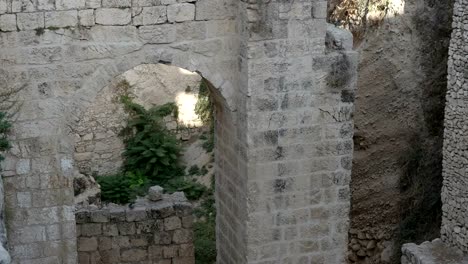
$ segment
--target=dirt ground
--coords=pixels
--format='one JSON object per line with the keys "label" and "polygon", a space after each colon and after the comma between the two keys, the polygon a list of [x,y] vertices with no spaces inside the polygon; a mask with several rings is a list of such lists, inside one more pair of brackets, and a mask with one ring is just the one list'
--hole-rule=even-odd
{"label": "dirt ground", "polygon": [[[441,3],[425,0],[410,0],[405,3],[404,13],[386,19],[380,26],[370,29],[356,48],[360,53],[358,88],[356,99],[355,124],[355,147],[351,188],[352,198],[350,241],[350,263],[399,263],[399,253],[400,243],[407,237],[413,239],[437,237],[438,231],[432,227],[428,227],[423,231],[407,236],[405,226],[408,221],[408,203],[421,198],[411,190],[413,182],[406,187],[406,177],[412,166],[433,167],[427,173],[432,176],[426,178],[433,180],[437,190],[440,178],[441,150],[441,122],[434,122],[430,119],[442,120],[445,83],[446,62],[451,12],[451,2]],[[420,159],[412,157],[420,152],[425,152]]]}

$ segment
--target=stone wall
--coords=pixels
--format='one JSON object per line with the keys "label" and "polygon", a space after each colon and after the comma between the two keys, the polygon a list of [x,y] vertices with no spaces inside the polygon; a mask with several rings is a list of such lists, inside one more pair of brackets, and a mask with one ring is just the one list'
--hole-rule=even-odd
{"label": "stone wall", "polygon": [[187,140],[193,135],[197,135],[202,125],[194,110],[201,78],[198,74],[189,72],[173,66],[159,64],[157,65],[141,65],[124,73],[113,80],[111,84],[102,89],[99,95],[89,107],[85,110],[72,132],[75,139],[75,164],[80,173],[88,175],[106,175],[118,172],[123,162],[122,155],[124,148],[123,140],[119,133],[125,126],[128,116],[119,98],[124,94],[131,96],[134,102],[141,104],[147,109],[153,106],[162,105],[166,103],[176,103],[179,109],[179,115],[178,120],[172,116],[166,117],[166,126],[178,136],[178,138]]}
{"label": "stone wall", "polygon": [[353,146],[352,114],[356,79],[356,53],[349,49],[349,45],[334,45],[329,50],[325,44],[326,30],[326,1],[150,0],[102,0],[10,1],[0,0],[0,75],[6,79],[2,87],[22,87],[21,96],[23,103],[13,128],[13,149],[8,157],[4,181],[9,246],[15,263],[74,264],[77,259],[72,177],[75,170],[73,160],[76,140],[71,132],[84,112],[115,77],[141,64],[169,64],[198,73],[210,82],[216,98],[216,187],[218,263],[298,263],[305,262],[344,263],[346,256],[349,204],[349,185]]}
{"label": "stone wall", "polygon": [[92,207],[82,208],[75,213],[77,226],[78,252],[78,264],[84,264],[102,263],[117,264],[146,263],[171,264],[194,264],[193,234],[192,227],[193,220],[192,211],[192,205],[186,201],[185,197],[178,192],[171,195],[165,195],[163,199],[156,202],[152,202],[142,199],[137,201],[134,207],[112,205],[98,209]]}
{"label": "stone wall", "polygon": [[449,247],[445,244],[439,239],[436,239],[431,242],[427,241],[421,244],[422,245],[417,245],[412,243],[403,245],[402,250],[401,264],[468,264],[468,257],[464,257],[462,251]]}
{"label": "stone wall", "polygon": [[468,3],[464,0],[457,0],[454,6],[453,31],[449,53],[448,78],[448,87],[446,99],[445,124],[444,145],[443,154],[444,158],[443,163],[443,173],[444,181],[442,190],[443,214],[441,233],[442,240],[450,245],[468,253],[468,173],[467,169],[468,163],[468,65],[467,57],[468,53]]}

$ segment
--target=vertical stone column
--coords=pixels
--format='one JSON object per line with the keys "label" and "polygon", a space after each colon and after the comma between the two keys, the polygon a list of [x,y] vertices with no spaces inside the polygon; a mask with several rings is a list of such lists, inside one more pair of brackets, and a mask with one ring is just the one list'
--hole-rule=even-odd
{"label": "vertical stone column", "polygon": [[443,213],[441,232],[442,240],[452,246],[454,246],[463,251],[468,253],[468,171],[467,169],[468,163],[468,63],[467,59],[468,51],[468,24],[467,20],[468,14],[468,6],[466,1],[462,0],[456,0],[454,6],[453,29],[449,53],[448,74],[448,87],[446,99],[444,144],[443,151],[443,178],[444,178],[442,191]]}
{"label": "vertical stone column", "polygon": [[[240,24],[241,48],[240,65],[242,74],[240,78],[241,90],[237,96],[238,108],[234,115],[236,120],[231,127],[218,127],[218,163],[221,167],[217,180],[218,206],[218,263],[345,263],[347,241],[349,202],[349,185],[353,146],[352,138],[353,130],[352,119],[356,64],[354,52],[342,50],[338,52],[327,49],[325,44],[326,28],[325,16],[327,3],[323,1],[273,1],[248,1],[241,4]],[[230,122],[219,122],[224,116],[217,116],[219,126],[226,125]]]}
{"label": "vertical stone column", "polygon": [[64,135],[64,121],[58,118],[40,119],[33,121],[23,121],[22,117],[26,114],[23,108],[19,120],[14,123],[13,133],[16,137],[8,157],[4,180],[5,194],[6,221],[9,237],[10,254],[16,263],[42,263],[72,264],[76,263],[76,247],[75,220],[73,211],[72,166],[70,143]]}

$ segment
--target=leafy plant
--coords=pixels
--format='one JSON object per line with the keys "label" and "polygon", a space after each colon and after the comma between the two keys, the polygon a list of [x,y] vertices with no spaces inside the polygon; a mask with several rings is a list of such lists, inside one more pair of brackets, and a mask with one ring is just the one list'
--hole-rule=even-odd
{"label": "leafy plant", "polygon": [[201,204],[194,212],[195,215],[198,219],[198,221],[194,223],[194,231],[195,261],[198,264],[211,264],[216,263],[216,254],[217,256],[216,247],[216,211],[214,193],[214,176],[212,179],[212,188],[210,188],[208,194],[204,199]]}
{"label": "leafy plant", "polygon": [[202,184],[198,183],[196,180],[188,178],[189,177],[177,177],[167,182],[165,186],[166,191],[170,192],[182,191],[184,192],[186,197],[190,200],[197,200],[201,198],[205,193],[207,193],[208,188]]}
{"label": "leafy plant", "polygon": [[208,152],[212,152],[214,148],[214,117],[213,108],[214,110],[213,104],[208,86],[208,85],[205,81],[201,81],[199,89],[198,100],[195,106],[195,112],[203,123],[204,124],[210,127],[210,132],[208,135],[204,134],[200,136],[200,139],[204,140],[202,147]]}
{"label": "leafy plant", "polygon": [[200,168],[196,165],[194,165],[190,167],[188,171],[189,175],[199,175],[200,173]]}
{"label": "leafy plant", "polygon": [[178,116],[177,107],[174,103],[170,103],[153,107],[147,110],[142,106],[133,102],[128,96],[122,96],[122,102],[130,114],[130,118],[127,126],[122,132],[126,146],[124,153],[125,161],[124,167],[126,171],[139,172],[149,178],[150,180],[162,185],[173,178],[184,174],[184,169],[179,160],[181,153],[181,146],[177,139],[165,126],[163,118],[170,115]]}
{"label": "leafy plant", "polygon": [[125,173],[120,173],[112,175],[102,176],[97,176],[96,181],[100,184],[101,188],[101,197],[102,201],[112,202],[117,203],[127,203],[133,200],[138,196],[146,195],[149,186],[150,186],[148,179],[144,175],[137,173],[127,172]]}
{"label": "leafy plant", "polygon": [[[7,134],[11,127],[11,125],[9,121],[7,119],[6,113],[2,112],[0,112],[0,152],[3,152],[9,149],[10,149],[11,146],[8,140],[7,139]],[[4,156],[0,154],[0,161],[4,160]],[[1,171],[1,167],[0,169]]]}

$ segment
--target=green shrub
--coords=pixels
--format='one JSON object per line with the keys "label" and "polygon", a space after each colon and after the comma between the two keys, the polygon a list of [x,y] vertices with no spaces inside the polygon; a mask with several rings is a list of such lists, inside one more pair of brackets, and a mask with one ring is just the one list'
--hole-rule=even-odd
{"label": "green shrub", "polygon": [[191,175],[199,175],[200,171],[200,168],[196,165],[194,165],[190,167],[188,172],[190,176]]}
{"label": "green shrub", "polygon": [[[0,152],[3,152],[11,148],[9,141],[7,139],[7,134],[11,127],[11,125],[7,119],[6,113],[2,112],[0,112]],[[0,154],[0,161],[4,160],[4,156]],[[1,167],[0,169],[1,171]]]}
{"label": "green shrub", "polygon": [[143,196],[146,194],[150,184],[147,178],[143,175],[138,173],[127,172],[125,173],[120,173],[113,175],[104,176],[100,176],[96,177],[97,182],[101,185],[101,197],[102,201],[117,203],[122,204],[130,202],[134,200],[138,196]]}
{"label": "green shrub", "polygon": [[214,193],[214,176],[212,179],[212,187],[209,191],[207,196],[203,200],[201,204],[194,212],[195,216],[200,220],[194,223],[194,236],[195,258],[197,264],[211,264],[216,263],[216,217],[216,213]]}
{"label": "green shrub", "polygon": [[142,106],[135,103],[128,97],[122,97],[122,101],[130,115],[127,127],[122,132],[126,146],[124,153],[125,160],[124,167],[125,171],[139,172],[147,177],[152,181],[162,185],[173,178],[184,174],[184,169],[179,160],[181,153],[181,148],[180,143],[175,136],[166,127],[163,120],[164,117],[171,115],[177,116],[177,106],[173,103],[153,107],[147,110]]}
{"label": "green shrub", "polygon": [[202,184],[198,183],[196,180],[188,178],[189,177],[177,177],[173,179],[169,181],[168,181],[164,187],[169,193],[180,191],[184,192],[186,197],[190,200],[197,200],[201,198],[205,193],[207,193],[208,188]]}
{"label": "green shrub", "polygon": [[208,85],[205,81],[201,81],[199,89],[198,100],[195,106],[195,112],[199,117],[203,124],[210,127],[210,132],[208,135],[204,134],[200,136],[200,139],[204,140],[202,147],[208,152],[212,152],[214,148],[214,115],[213,108],[214,110],[213,104],[208,86]]}

